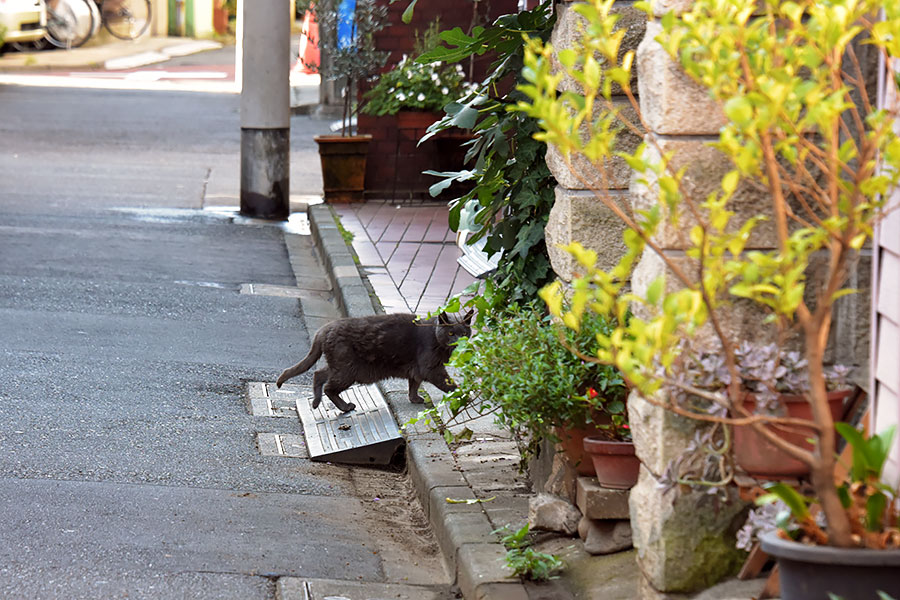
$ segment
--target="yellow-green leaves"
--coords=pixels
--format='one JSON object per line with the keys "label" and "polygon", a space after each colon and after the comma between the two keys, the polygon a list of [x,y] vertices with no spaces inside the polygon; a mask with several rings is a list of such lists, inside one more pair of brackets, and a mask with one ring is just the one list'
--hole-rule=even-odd
{"label": "yellow-green leaves", "polygon": [[753,117],[753,108],[751,102],[745,97],[735,97],[727,100],[724,105],[725,115],[733,122],[737,125],[741,126],[749,124]]}
{"label": "yellow-green leaves", "polygon": [[653,306],[657,305],[659,302],[665,289],[665,285],[666,279],[664,274],[656,278],[648,287],[645,296],[647,303]]}
{"label": "yellow-green leaves", "polygon": [[[525,98],[516,109],[540,120],[539,138],[555,145],[564,156],[582,155],[600,175],[613,159],[622,161],[635,172],[632,188],[640,190],[638,204],[622,213],[629,222],[624,234],[625,254],[616,264],[597,268],[597,255],[577,245],[566,246],[585,275],[575,279],[566,301],[559,283],[540,292],[552,313],[575,330],[587,310],[613,317],[619,325],[598,342],[598,360],[616,365],[643,392],[660,386],[659,369],[673,365],[683,343],[714,315],[739,298],[759,304],[783,331],[797,325],[798,315],[810,314],[803,302],[818,290],[807,290],[811,257],[840,249],[840,257],[865,246],[882,207],[884,194],[900,182],[900,141],[893,128],[894,115],[854,105],[855,67],[849,53],[850,42],[866,27],[877,50],[900,55],[900,3],[895,0],[769,0],[762,5],[756,0],[694,0],[686,13],[662,15],[657,41],[688,76],[708,90],[726,120],[713,145],[731,165],[723,169],[719,163],[686,166],[682,153],[676,157],[666,142],[643,132],[631,109],[622,110],[631,92],[634,53],[621,48],[624,33],[610,0],[586,0],[571,7],[585,19],[581,35],[570,47],[559,51],[532,39],[525,57]],[[656,279],[631,278],[642,259],[653,262]],[[828,298],[817,298],[815,306],[825,306],[849,291],[832,288]],[[624,131],[644,138],[639,146],[618,143]],[[600,188],[597,198],[609,208],[611,194]],[[884,8],[885,20],[873,23],[868,16]],[[725,174],[711,186],[705,179],[712,172]],[[649,2],[639,2],[637,8],[650,12]]]}

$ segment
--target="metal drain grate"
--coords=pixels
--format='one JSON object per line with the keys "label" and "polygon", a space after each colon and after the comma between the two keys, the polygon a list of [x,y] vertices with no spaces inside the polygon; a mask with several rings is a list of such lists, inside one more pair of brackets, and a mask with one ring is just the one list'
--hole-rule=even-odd
{"label": "metal drain grate", "polygon": [[342,394],[343,400],[356,404],[356,409],[348,413],[338,411],[326,397],[317,409],[311,409],[312,394],[308,386],[296,386],[284,385],[280,391],[296,394],[296,404],[310,457],[314,460],[356,464],[388,464],[397,450],[403,443],[403,438],[382,394],[376,385],[354,385]]}
{"label": "metal drain grate", "polygon": [[273,433],[261,432],[257,434],[257,446],[261,455],[266,456],[285,456],[295,458],[308,458],[309,454],[303,436],[292,434],[279,434]]}
{"label": "metal drain grate", "polygon": [[[251,413],[255,416],[297,418],[295,395],[281,392],[274,384],[258,382],[248,382],[248,394]],[[312,389],[307,386],[308,391]]]}

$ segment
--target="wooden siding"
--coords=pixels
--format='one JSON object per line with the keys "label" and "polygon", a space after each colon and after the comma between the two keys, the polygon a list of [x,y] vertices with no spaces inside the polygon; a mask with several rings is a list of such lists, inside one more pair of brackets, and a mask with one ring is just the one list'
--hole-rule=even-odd
{"label": "wooden siding", "polygon": [[[900,209],[900,190],[894,190],[889,201],[889,213],[876,229],[874,242],[873,281],[875,288],[873,295],[872,370],[872,381],[869,388],[874,392],[874,430],[880,432],[900,421]],[[897,88],[892,78],[883,67],[880,74],[879,89],[880,106],[891,106],[900,107]],[[895,485],[900,481],[900,441],[895,440],[891,459],[887,469],[888,480]],[[895,71],[900,67],[900,60],[894,60]],[[900,133],[900,119],[894,126]]]}

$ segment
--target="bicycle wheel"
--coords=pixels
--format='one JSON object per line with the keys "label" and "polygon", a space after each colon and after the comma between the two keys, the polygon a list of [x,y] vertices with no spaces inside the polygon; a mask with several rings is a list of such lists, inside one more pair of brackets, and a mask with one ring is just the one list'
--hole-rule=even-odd
{"label": "bicycle wheel", "polygon": [[101,12],[103,24],[112,35],[118,38],[126,40],[135,39],[144,33],[150,25],[150,0],[103,0],[101,4]]}
{"label": "bicycle wheel", "polygon": [[93,0],[57,0],[47,3],[47,33],[46,38],[53,46],[66,49],[81,47],[93,34],[94,18],[88,3]]}
{"label": "bicycle wheel", "polygon": [[25,52],[40,51],[47,47],[48,41],[46,37],[37,40],[29,42],[12,42],[11,45],[20,52]]}

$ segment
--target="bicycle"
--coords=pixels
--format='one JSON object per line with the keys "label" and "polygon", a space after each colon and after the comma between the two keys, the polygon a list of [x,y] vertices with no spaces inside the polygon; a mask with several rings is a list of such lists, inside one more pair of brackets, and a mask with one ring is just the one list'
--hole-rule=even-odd
{"label": "bicycle", "polygon": [[[82,46],[96,31],[95,20],[100,11],[84,0],[47,0],[46,4],[47,14],[47,19],[45,40],[54,46],[65,49],[76,48]],[[40,49],[40,44],[34,43],[35,49]]]}
{"label": "bicycle", "polygon": [[94,0],[99,6],[102,24],[112,35],[120,39],[127,40],[135,39],[144,34],[150,25],[151,9],[150,0]]}
{"label": "bicycle", "polygon": [[[95,35],[101,24],[115,37],[125,40],[133,40],[145,33],[150,24],[151,7],[150,0],[46,0],[47,20],[45,40],[56,47],[64,49],[78,48]],[[15,45],[21,51],[42,49],[44,45],[43,39],[40,43]]]}

